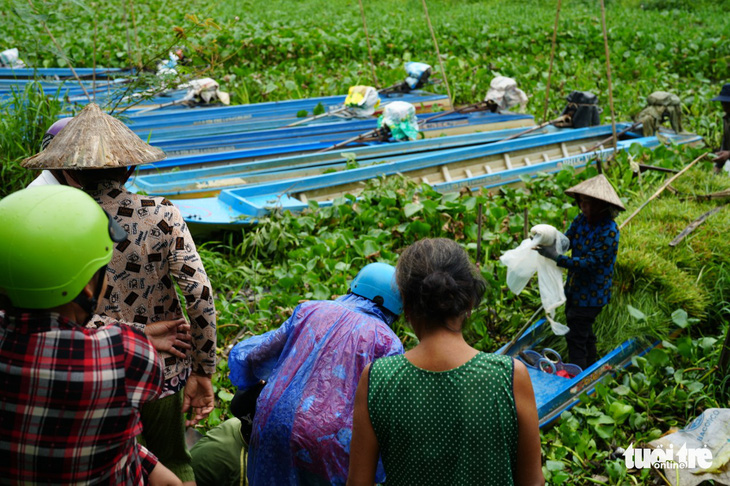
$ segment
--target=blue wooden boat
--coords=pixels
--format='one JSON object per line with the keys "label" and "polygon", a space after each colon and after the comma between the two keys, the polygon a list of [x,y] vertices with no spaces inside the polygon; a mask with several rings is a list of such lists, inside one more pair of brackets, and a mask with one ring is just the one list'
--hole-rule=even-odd
{"label": "blue wooden boat", "polygon": [[[303,99],[230,106],[197,107],[169,112],[152,111],[141,113],[130,113],[126,121],[127,125],[138,134],[145,135],[151,130],[157,130],[182,127],[187,128],[205,125],[214,125],[226,123],[249,122],[260,119],[287,119],[287,123],[297,122],[299,111],[305,111],[311,114],[319,104],[326,112],[344,104],[346,96],[329,96]],[[396,93],[389,95],[381,95],[381,107],[392,101],[405,101],[413,104],[419,112],[446,110],[451,109],[447,96],[421,91],[414,91],[406,94]]]}
{"label": "blue wooden boat", "polygon": [[[186,156],[167,159],[163,162],[185,170],[169,171],[148,171],[136,173],[129,190],[142,191],[149,195],[164,196],[176,198],[211,197],[227,187],[256,184],[284,179],[299,179],[328,172],[345,170],[349,159],[361,167],[388,162],[393,162],[416,155],[495,142],[524,133],[524,127],[486,132],[425,139],[409,142],[380,144],[362,147],[348,147],[335,151],[259,160],[243,157],[248,151],[237,151]],[[532,136],[558,130],[548,125],[525,136]]]}
{"label": "blue wooden boat", "polygon": [[[186,131],[186,138],[177,137],[164,140],[152,136],[150,143],[162,149],[170,156],[176,156],[236,150],[274,149],[273,153],[282,155],[323,149],[376,128],[377,121],[373,118],[364,120],[352,120],[308,126],[302,126],[256,131],[249,131],[207,135],[199,135],[206,130],[202,127],[197,127],[198,133]],[[447,135],[454,135],[535,125],[532,115],[502,114],[487,112],[467,113],[469,114],[452,113],[430,122],[422,123],[419,127],[424,137],[429,138]],[[433,115],[429,114],[421,114],[416,117],[422,121]],[[163,161],[145,169],[166,166]]]}
{"label": "blue wooden boat", "polygon": [[[311,200],[320,205],[331,205],[335,199],[348,194],[357,195],[368,180],[379,177],[400,174],[414,181],[429,184],[439,192],[454,192],[463,189],[490,188],[520,182],[522,176],[533,176],[540,172],[554,172],[568,165],[580,168],[594,158],[604,159],[613,153],[613,147],[603,147],[593,151],[588,150],[613,132],[610,124],[582,129],[566,129],[543,135],[477,146],[440,151],[432,154],[418,154],[393,162],[297,179],[290,179],[223,190],[217,197],[174,200],[187,222],[212,225],[251,224],[274,208],[297,211],[307,208]],[[632,134],[617,143],[618,150],[625,150],[634,142],[650,148],[663,142],[656,136],[644,138],[638,134]],[[662,138],[677,144],[698,142],[702,138],[693,134],[680,135],[665,133]],[[628,128],[629,124],[619,124],[616,129]]]}
{"label": "blue wooden boat", "polygon": [[[643,355],[657,345],[657,342],[643,343],[635,339],[629,339],[618,346],[595,363],[572,378],[565,378],[528,366],[530,376],[535,395],[540,427],[548,425],[560,416],[562,412],[569,409],[577,403],[579,396],[583,393],[592,393],[596,385],[614,374],[631,363],[632,357]],[[541,320],[524,332],[513,345],[504,345],[497,353],[517,357],[526,350],[539,350],[541,342],[552,333],[549,325],[545,320]]]}
{"label": "blue wooden boat", "polygon": [[[69,68],[0,68],[0,79],[20,79],[35,78],[74,79],[73,71]],[[75,68],[75,72],[80,77],[90,77],[95,76],[98,78],[104,78],[110,76],[130,73],[130,71],[117,68],[106,68],[98,67],[96,68]]]}

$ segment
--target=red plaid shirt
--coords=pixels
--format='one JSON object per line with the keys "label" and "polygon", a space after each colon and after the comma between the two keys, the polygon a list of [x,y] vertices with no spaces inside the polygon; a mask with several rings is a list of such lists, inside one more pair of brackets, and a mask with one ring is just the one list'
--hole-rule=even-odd
{"label": "red plaid shirt", "polygon": [[143,483],[143,460],[146,468],[153,466],[157,461],[139,450],[134,439],[141,431],[138,408],[144,403],[155,398],[161,392],[162,372],[157,353],[141,332],[127,325],[114,324],[97,330],[86,329],[55,313],[25,313],[14,315],[4,315],[0,311],[0,484],[89,484],[138,485]]}

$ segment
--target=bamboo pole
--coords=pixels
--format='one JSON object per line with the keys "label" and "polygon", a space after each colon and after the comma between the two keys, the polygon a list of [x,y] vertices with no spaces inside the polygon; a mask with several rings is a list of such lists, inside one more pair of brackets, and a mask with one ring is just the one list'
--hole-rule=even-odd
{"label": "bamboo pole", "polygon": [[[91,101],[91,97],[86,89],[83,84],[80,78],[76,72],[72,64],[55,38],[48,27],[45,21],[41,20],[41,24],[45,31],[48,35],[58,50],[60,56],[61,55],[68,65],[75,79],[78,81],[81,88],[88,100]],[[32,9],[35,11],[35,7],[32,0],[27,0]]]}
{"label": "bamboo pole", "polygon": [[632,219],[646,206],[653,200],[657,197],[675,180],[687,171],[692,167],[698,162],[709,154],[709,151],[701,155],[694,160],[688,165],[678,173],[672,177],[667,181],[646,201],[630,215],[627,219],[623,221],[619,227],[619,230],[623,229],[628,223]]}
{"label": "bamboo pole", "polygon": [[482,203],[478,203],[477,228],[477,239],[476,260],[476,264],[478,268],[480,268],[481,260],[482,238]]}
{"label": "bamboo pole", "polygon": [[358,0],[360,7],[364,31],[366,38],[371,67],[374,83],[376,88],[378,88],[379,84],[376,74],[375,68],[368,31],[364,8],[362,0]]}
{"label": "bamboo pole", "polygon": [[446,73],[443,64],[438,43],[436,38],[429,14],[428,9],[426,4],[426,0],[422,0],[422,3],[427,21],[434,45],[436,49],[438,59],[444,81],[451,106],[454,106],[454,100],[452,96]]}
{"label": "bamboo pole", "polygon": [[601,0],[601,6],[602,24],[606,61],[608,86],[609,90],[609,97],[611,116],[613,138],[614,154],[617,152],[617,140],[615,114],[613,95],[610,58],[609,54],[608,37],[606,24],[605,5],[604,0]]}
{"label": "bamboo pole", "polygon": [[552,120],[548,121],[541,124],[516,134],[510,136],[500,140],[502,142],[512,140],[541,129],[548,125],[556,123],[561,121],[565,119],[567,115],[562,115]]}
{"label": "bamboo pole", "polygon": [[547,119],[549,97],[551,84],[551,76],[553,67],[555,50],[556,48],[556,39],[562,0],[558,0],[557,5],[557,9],[552,40],[552,44],[550,60],[547,83],[546,88],[546,93],[544,107],[543,122]]}

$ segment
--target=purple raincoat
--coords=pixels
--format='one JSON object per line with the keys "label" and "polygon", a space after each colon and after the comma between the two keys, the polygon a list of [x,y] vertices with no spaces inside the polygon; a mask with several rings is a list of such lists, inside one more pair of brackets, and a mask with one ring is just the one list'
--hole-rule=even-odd
{"label": "purple raincoat", "polygon": [[[312,301],[298,305],[290,319],[277,329],[238,343],[229,355],[230,380],[238,388],[247,389],[262,380],[268,381],[258,400],[248,459],[248,480],[253,485],[345,484],[347,477],[355,392],[363,369],[376,358],[404,353],[402,344],[389,326],[397,318],[369,300],[350,293],[333,301]],[[377,482],[384,481],[384,472],[380,463],[376,477]]]}

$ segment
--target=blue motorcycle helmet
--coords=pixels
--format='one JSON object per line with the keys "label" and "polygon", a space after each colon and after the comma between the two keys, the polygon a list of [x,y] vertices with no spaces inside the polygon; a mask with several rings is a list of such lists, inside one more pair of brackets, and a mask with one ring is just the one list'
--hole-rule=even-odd
{"label": "blue motorcycle helmet", "polygon": [[397,316],[401,314],[403,310],[403,306],[399,290],[396,283],[395,276],[395,267],[385,263],[370,263],[362,268],[350,285],[350,292],[354,294],[368,299],[383,307]]}

